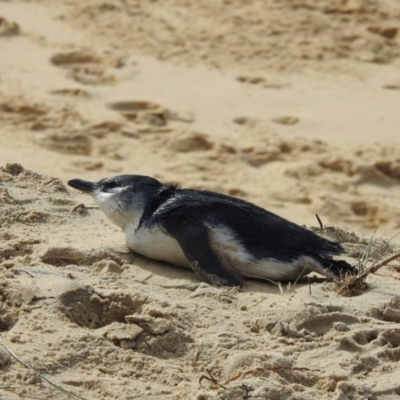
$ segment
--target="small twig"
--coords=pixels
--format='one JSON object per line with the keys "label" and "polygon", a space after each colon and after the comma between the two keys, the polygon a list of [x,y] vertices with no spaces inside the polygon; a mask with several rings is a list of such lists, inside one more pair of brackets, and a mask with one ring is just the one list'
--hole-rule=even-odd
{"label": "small twig", "polygon": [[201,376],[199,380],[200,385],[203,379],[205,379],[215,384],[224,389],[228,389],[227,388],[219,383],[213,376],[210,370],[208,369],[206,369],[208,376],[204,375]]}
{"label": "small twig", "polygon": [[142,283],[143,284],[149,279],[153,276],[153,273],[150,273],[150,274],[146,276],[146,277],[139,281],[139,283]]}
{"label": "small twig", "polygon": [[34,278],[35,276],[29,272],[25,270],[21,269],[18,270],[22,272],[23,272]]}
{"label": "small twig", "polygon": [[303,367],[260,367],[241,373],[231,378],[224,382],[224,385],[230,384],[229,383],[237,380],[242,377],[244,377],[258,373],[260,373],[266,371],[287,371],[285,370],[292,371],[320,371],[317,369],[311,369]]}
{"label": "small twig", "polygon": [[369,244],[367,248],[364,252],[359,263],[360,267],[362,267],[362,273],[365,269],[365,265],[369,259],[370,258],[373,241],[373,240],[378,229],[378,226],[377,226],[372,236],[371,237]]}
{"label": "small twig", "polygon": [[196,365],[197,364],[200,353],[200,351],[203,345],[203,342],[200,342],[196,350],[194,358],[194,365]]}
{"label": "small twig", "polygon": [[320,228],[320,230],[323,230],[324,228],[323,224],[318,214],[315,214],[315,216],[319,224]]}
{"label": "small twig", "polygon": [[33,371],[42,379],[59,390],[71,396],[81,400],[88,400],[67,390],[55,384],[44,376],[24,361],[18,356],[9,348],[7,346],[3,340],[1,336],[0,337],[0,342],[9,353],[27,368]]}
{"label": "small twig", "polygon": [[263,280],[271,283],[275,285],[279,286],[279,282],[274,281],[269,279],[264,278]]}
{"label": "small twig", "polygon": [[400,258],[400,253],[398,253],[389,257],[377,264],[372,266],[365,271],[356,278],[364,277],[366,276],[370,273],[374,273],[380,269],[380,268],[397,259]]}
{"label": "small twig", "polygon": [[281,295],[285,294],[284,293],[284,291],[282,287],[281,282],[278,282],[278,285]]}
{"label": "small twig", "polygon": [[[241,378],[258,373],[261,373],[265,371],[275,371],[273,372],[280,371],[321,371],[318,369],[311,369],[303,367],[258,367],[256,368],[239,374],[225,381],[223,385],[218,382],[213,376],[210,370],[206,369],[208,375],[202,375],[199,379],[199,384],[205,379],[222,388],[227,389],[226,385]],[[244,396],[254,389],[244,384],[240,386],[243,390]],[[247,397],[243,397],[244,399],[249,398]]]}
{"label": "small twig", "polygon": [[301,272],[296,279],[293,285],[293,288],[292,290],[293,292],[298,281],[303,274],[307,268],[307,265],[305,265],[305,266]]}
{"label": "small twig", "polygon": [[[392,240],[400,234],[400,232],[397,232],[396,234],[391,237],[391,238],[386,241],[380,246],[370,253],[370,257],[375,253],[380,250],[385,246],[388,246],[388,247],[385,251],[381,256],[380,258],[382,258],[385,253],[387,253],[389,250],[389,245]],[[375,264],[378,260],[379,262],[379,259],[374,261],[376,262],[372,263]]]}

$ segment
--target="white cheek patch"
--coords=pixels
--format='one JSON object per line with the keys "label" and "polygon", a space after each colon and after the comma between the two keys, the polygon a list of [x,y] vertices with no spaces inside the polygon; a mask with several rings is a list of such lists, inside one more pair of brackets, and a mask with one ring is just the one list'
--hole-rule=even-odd
{"label": "white cheek patch", "polygon": [[[121,223],[123,223],[122,217],[123,217],[121,208],[113,195],[114,194],[99,192],[101,193],[95,193],[94,197],[96,201],[100,208],[110,220],[122,228]],[[124,225],[127,223],[125,221]]]}
{"label": "white cheek patch", "polygon": [[113,198],[112,194],[103,192],[95,192],[91,193],[92,196],[98,205],[107,216],[108,216],[115,211],[118,206],[117,205],[117,204]]}
{"label": "white cheek patch", "polygon": [[126,230],[128,225],[132,225],[132,224],[136,227],[139,225],[140,219],[143,212],[143,208],[133,208],[128,210],[124,209],[123,205],[119,204],[118,200],[119,194],[123,189],[118,190],[114,190],[113,193],[99,192],[101,191],[90,193],[98,205],[99,207],[112,222],[119,226],[122,230]]}

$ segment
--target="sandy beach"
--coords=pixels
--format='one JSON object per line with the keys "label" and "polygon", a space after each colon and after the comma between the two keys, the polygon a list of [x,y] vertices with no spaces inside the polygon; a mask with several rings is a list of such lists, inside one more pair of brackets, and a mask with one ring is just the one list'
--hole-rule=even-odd
{"label": "sandy beach", "polygon": [[[202,283],[193,272],[135,254],[126,247],[123,233],[107,219],[91,198],[66,186],[69,179],[80,178],[94,181],[119,174],[141,174],[184,187],[214,191],[250,201],[302,226],[318,226],[317,213],[325,227],[336,226],[340,228],[325,233],[349,247],[348,261],[356,266],[374,236],[374,245],[383,258],[398,251],[400,224],[400,4],[394,0],[304,0],[202,1],[77,0],[47,1],[0,0],[0,338],[0,399],[113,399],[220,399],[322,400],[397,399],[400,395],[400,260],[393,262],[367,277],[365,290],[353,297],[338,296],[338,286],[315,273],[288,286],[249,279],[243,289],[219,288]],[[44,380],[40,375],[71,393],[62,392]],[[7,349],[34,369],[23,365]]]}

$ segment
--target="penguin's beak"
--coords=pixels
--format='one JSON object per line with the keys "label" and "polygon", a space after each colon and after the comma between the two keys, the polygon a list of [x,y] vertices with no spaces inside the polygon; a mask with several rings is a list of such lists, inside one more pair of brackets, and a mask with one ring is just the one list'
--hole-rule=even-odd
{"label": "penguin's beak", "polygon": [[94,182],[87,181],[80,179],[73,179],[69,181],[68,180],[68,185],[75,189],[79,190],[85,193],[92,193],[96,188],[96,183]]}

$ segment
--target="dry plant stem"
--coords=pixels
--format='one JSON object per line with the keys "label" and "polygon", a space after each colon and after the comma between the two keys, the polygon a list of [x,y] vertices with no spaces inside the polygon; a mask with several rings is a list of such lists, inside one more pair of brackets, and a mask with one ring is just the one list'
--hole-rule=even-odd
{"label": "dry plant stem", "polygon": [[202,343],[201,341],[197,348],[194,359],[194,363],[195,365],[197,364],[201,349],[203,345],[203,341]]}
{"label": "dry plant stem", "polygon": [[400,258],[400,253],[398,253],[396,254],[391,256],[379,263],[370,267],[370,268],[360,275],[364,275],[366,276],[370,273],[374,273],[380,269],[380,268],[397,259]]}
{"label": "dry plant stem", "polygon": [[371,273],[375,273],[377,271],[382,267],[386,265],[392,261],[397,259],[400,258],[400,253],[398,253],[394,255],[389,257],[377,264],[372,266],[364,271],[354,279],[352,280],[340,289],[337,294],[340,295],[345,292],[345,291],[350,289],[360,282]]}
{"label": "dry plant stem", "polygon": [[362,266],[364,271],[364,264],[365,266],[370,257],[371,253],[372,244],[375,236],[378,229],[378,226],[377,226],[372,236],[371,236],[369,244],[362,257],[359,264],[361,268]]}
{"label": "dry plant stem", "polygon": [[305,271],[307,267],[307,265],[306,265],[296,279],[293,285],[293,288],[292,290],[293,292],[298,281]]}
{"label": "dry plant stem", "polygon": [[284,293],[284,291],[280,282],[278,282],[278,286],[281,294],[283,295]]}
{"label": "dry plant stem", "polygon": [[59,390],[75,398],[82,400],[88,400],[75,394],[55,384],[37,371],[35,369],[25,362],[10,349],[7,346],[3,340],[1,336],[0,337],[0,342],[9,353],[27,368],[33,371],[42,379]]}
{"label": "dry plant stem", "polygon": [[323,230],[324,228],[323,224],[318,214],[315,214],[315,216],[320,226],[320,230]]}
{"label": "dry plant stem", "polygon": [[208,376],[204,375],[201,376],[199,380],[200,385],[203,379],[205,379],[211,382],[224,389],[228,389],[227,388],[219,383],[213,376],[210,370],[208,369],[206,369]]}
{"label": "dry plant stem", "polygon": [[34,275],[27,271],[20,269],[19,271],[23,272],[27,274],[33,278],[36,277]]}
{"label": "dry plant stem", "polygon": [[[383,244],[370,253],[370,257],[377,252],[381,250],[384,246],[388,246],[390,242],[400,234],[400,232],[398,232],[389,239]],[[389,250],[387,249],[386,249],[385,253]]]}
{"label": "dry plant stem", "polygon": [[246,371],[235,376],[231,378],[224,382],[224,385],[227,385],[232,382],[250,375],[261,373],[265,371],[272,371],[276,372],[281,371],[320,371],[317,369],[311,369],[303,367],[258,367],[254,369]]}
{"label": "dry plant stem", "polygon": [[[243,372],[225,381],[223,385],[218,382],[213,376],[210,370],[206,369],[208,375],[202,375],[199,380],[200,385],[203,379],[205,379],[220,387],[220,388],[227,389],[226,385],[230,383],[238,380],[238,379],[247,377],[247,376],[261,373],[265,371],[272,371],[276,372],[281,371],[320,371],[317,369],[311,369],[303,367],[257,367],[257,368]],[[248,388],[248,392],[252,391],[253,389],[244,385]]]}

